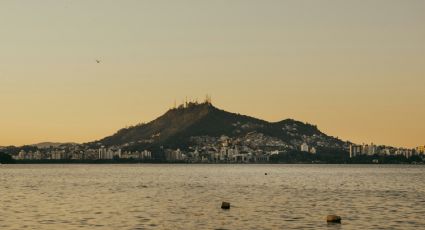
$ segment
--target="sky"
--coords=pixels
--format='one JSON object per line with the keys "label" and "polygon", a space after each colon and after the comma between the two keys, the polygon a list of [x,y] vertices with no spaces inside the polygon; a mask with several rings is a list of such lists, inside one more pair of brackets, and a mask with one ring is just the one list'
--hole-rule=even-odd
{"label": "sky", "polygon": [[180,102],[187,98],[202,100],[206,94],[211,94],[214,105],[222,109],[249,115],[270,121],[277,121],[290,118],[318,125],[319,129],[327,134],[358,143],[372,143],[395,146],[414,147],[425,143],[425,0],[308,0],[213,0],[148,1],[136,0],[0,0],[0,146],[31,144],[46,141],[82,143],[99,139],[112,134],[123,127],[153,120],[171,107],[175,101]]}

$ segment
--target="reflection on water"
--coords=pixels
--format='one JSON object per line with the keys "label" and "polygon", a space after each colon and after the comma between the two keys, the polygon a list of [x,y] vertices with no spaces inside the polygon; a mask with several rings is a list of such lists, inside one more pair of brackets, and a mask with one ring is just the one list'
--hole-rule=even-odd
{"label": "reflection on water", "polygon": [[[425,227],[425,166],[402,166],[290,165],[140,165],[1,165],[0,170],[0,229],[292,229],[416,229]],[[327,214],[338,214],[344,219],[341,225],[329,225],[324,221]],[[232,205],[230,210],[220,210],[221,201],[229,201]]]}

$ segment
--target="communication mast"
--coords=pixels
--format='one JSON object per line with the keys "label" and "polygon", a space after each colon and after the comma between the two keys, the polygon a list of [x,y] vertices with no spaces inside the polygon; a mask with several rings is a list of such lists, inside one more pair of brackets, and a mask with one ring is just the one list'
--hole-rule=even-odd
{"label": "communication mast", "polygon": [[206,96],[205,103],[210,104],[212,104],[212,100],[210,95],[207,94]]}

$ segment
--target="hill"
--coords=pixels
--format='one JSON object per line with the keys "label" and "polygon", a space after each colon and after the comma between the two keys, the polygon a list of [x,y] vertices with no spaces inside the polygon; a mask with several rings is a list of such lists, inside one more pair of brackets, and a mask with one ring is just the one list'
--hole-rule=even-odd
{"label": "hill", "polygon": [[217,108],[208,102],[203,103],[189,103],[169,110],[165,114],[146,124],[142,124],[122,129],[116,133],[90,144],[110,146],[120,146],[134,149],[153,148],[161,146],[168,148],[184,148],[191,144],[194,137],[208,136],[209,137],[216,137],[225,136],[234,138],[239,137],[246,137],[255,133],[260,134],[266,137],[279,141],[289,148],[296,149],[304,142],[314,146],[334,148],[343,148],[345,142],[322,133],[316,126],[291,119],[287,119],[277,122],[270,122],[244,115],[228,112]]}
{"label": "hill", "polygon": [[52,142],[42,142],[40,143],[29,145],[32,146],[39,148],[43,148],[58,147],[62,145],[75,145],[78,143],[74,143],[70,142],[68,143]]}

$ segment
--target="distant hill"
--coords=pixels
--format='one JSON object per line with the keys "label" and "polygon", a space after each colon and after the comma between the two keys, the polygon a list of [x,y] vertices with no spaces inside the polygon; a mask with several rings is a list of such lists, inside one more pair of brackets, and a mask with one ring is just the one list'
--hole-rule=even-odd
{"label": "distant hill", "polygon": [[54,147],[58,147],[62,145],[75,145],[78,143],[66,142],[68,143],[52,142],[41,142],[41,143],[29,145],[32,146],[39,148],[45,148]]}
{"label": "distant hill", "polygon": [[142,124],[122,129],[112,135],[88,144],[93,144],[109,146],[125,146],[137,148],[145,148],[162,146],[167,147],[184,147],[190,142],[190,138],[194,136],[212,136],[217,137],[224,135],[231,137],[237,137],[246,135],[253,132],[261,133],[265,135],[279,139],[290,145],[298,145],[303,142],[311,142],[326,147],[333,147],[342,148],[345,142],[322,133],[316,126],[291,119],[288,119],[277,122],[270,122],[244,115],[228,112],[215,107],[210,103],[206,102],[201,104],[195,103],[189,103],[178,108],[171,109],[163,115],[152,121],[146,124]]}

